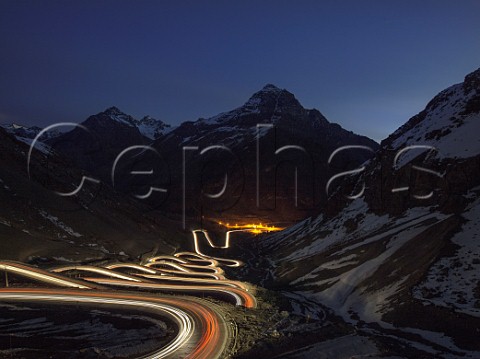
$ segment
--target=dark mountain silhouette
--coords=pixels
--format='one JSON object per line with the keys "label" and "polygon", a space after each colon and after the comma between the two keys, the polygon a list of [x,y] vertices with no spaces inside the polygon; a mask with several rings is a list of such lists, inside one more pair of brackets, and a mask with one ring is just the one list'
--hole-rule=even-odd
{"label": "dark mountain silhouette", "polygon": [[[171,174],[170,198],[165,202],[167,210],[178,212],[182,208],[183,186],[182,174],[186,171],[185,201],[187,214],[198,219],[202,216],[209,219],[224,218],[242,222],[248,219],[281,222],[292,222],[316,212],[325,199],[325,185],[329,174],[348,169],[353,169],[372,156],[372,152],[355,150],[345,151],[329,165],[328,160],[333,151],[342,146],[351,145],[369,146],[373,151],[379,146],[374,141],[346,130],[337,124],[330,123],[317,109],[305,110],[292,93],[269,84],[254,94],[243,106],[207,119],[201,118],[194,122],[186,122],[153,144],[169,167]],[[223,196],[214,197],[223,190]]]}

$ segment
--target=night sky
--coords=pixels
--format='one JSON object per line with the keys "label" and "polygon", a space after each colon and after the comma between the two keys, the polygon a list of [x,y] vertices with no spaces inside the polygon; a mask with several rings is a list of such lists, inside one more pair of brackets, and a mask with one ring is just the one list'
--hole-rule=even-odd
{"label": "night sky", "polygon": [[113,105],[138,118],[148,114],[172,124],[209,116],[238,107],[268,82],[293,92],[305,107],[318,109],[331,121],[377,140],[382,139],[423,108],[434,95],[449,85],[460,82],[466,74],[480,67],[480,1],[250,1],[0,1],[0,123],[14,122],[43,126],[62,121],[78,122]]}

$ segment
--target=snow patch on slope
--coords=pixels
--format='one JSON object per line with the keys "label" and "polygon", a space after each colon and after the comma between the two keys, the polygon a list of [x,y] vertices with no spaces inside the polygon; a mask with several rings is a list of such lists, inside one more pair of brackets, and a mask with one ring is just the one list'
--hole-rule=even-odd
{"label": "snow patch on slope", "polygon": [[62,222],[56,217],[50,214],[43,210],[39,210],[39,214],[44,218],[48,220],[52,223],[57,227],[61,229],[71,236],[76,237],[81,237],[83,236],[79,233],[74,231],[73,229]]}
{"label": "snow patch on slope", "polygon": [[433,265],[428,272],[427,277],[422,283],[415,287],[413,293],[414,297],[421,300],[425,303],[432,303],[436,305],[453,308],[457,311],[466,313],[473,316],[480,317],[480,299],[476,295],[475,290],[480,287],[480,199],[476,199],[463,215],[466,221],[459,232],[450,240],[459,247],[453,256],[449,257],[444,257]]}

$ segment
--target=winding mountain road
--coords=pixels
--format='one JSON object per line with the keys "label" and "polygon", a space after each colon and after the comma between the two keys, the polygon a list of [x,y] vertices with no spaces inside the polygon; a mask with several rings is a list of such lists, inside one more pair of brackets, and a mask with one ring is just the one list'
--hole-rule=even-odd
{"label": "winding mountain road", "polygon": [[[0,261],[0,270],[33,280],[38,283],[63,288],[20,288],[10,287],[0,288],[0,301],[7,302],[81,303],[89,305],[112,306],[121,306],[154,313],[169,319],[175,324],[178,330],[174,339],[162,348],[141,358],[219,358],[225,350],[232,338],[231,327],[225,323],[219,307],[200,299],[182,296],[178,298],[164,294],[179,293],[190,295],[213,296],[247,308],[256,308],[256,300],[249,285],[245,283],[226,279],[221,266],[234,267],[242,266],[242,262],[232,259],[213,257],[204,254],[200,247],[199,235],[203,236],[211,248],[226,249],[230,247],[230,232],[248,231],[248,229],[227,231],[224,245],[215,245],[206,230],[192,230],[195,252],[178,252],[174,256],[162,255],[150,258],[143,263],[111,263],[102,267],[87,265],[72,265],[53,268],[48,271],[13,261]],[[73,279],[68,276],[73,274],[77,277]]]}

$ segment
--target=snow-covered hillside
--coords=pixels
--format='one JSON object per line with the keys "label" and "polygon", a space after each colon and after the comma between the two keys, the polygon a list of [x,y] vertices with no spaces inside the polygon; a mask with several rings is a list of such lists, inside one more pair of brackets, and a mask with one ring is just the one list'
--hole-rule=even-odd
{"label": "snow-covered hillside", "polygon": [[386,139],[382,144],[396,150],[412,145],[427,145],[435,147],[438,151],[437,158],[466,158],[480,154],[480,122],[479,118],[480,104],[480,94],[479,90],[480,76],[480,69],[467,75],[464,82],[452,86],[439,93],[426,107],[422,112],[415,116]]}
{"label": "snow-covered hillside", "polygon": [[[477,339],[480,329],[480,69],[466,77],[463,83],[452,86],[435,97],[422,112],[415,116],[384,141],[375,158],[369,161],[363,174],[346,180],[349,184],[357,182],[355,188],[365,185],[365,195],[354,200],[338,199],[344,195],[338,191],[331,196],[332,206],[326,206],[322,214],[308,219],[269,237],[260,244],[262,252],[272,264],[270,282],[325,305],[364,332],[394,338],[400,343],[421,351],[427,357],[455,357],[480,358],[480,345]],[[396,182],[397,172],[385,165],[401,150],[414,145],[435,147],[427,158],[418,151],[406,151],[398,157],[396,170],[408,172],[413,179],[409,183],[424,183],[412,174],[412,166],[427,159],[432,171],[423,171],[424,175],[441,176],[441,191],[435,189],[428,201],[413,197],[413,188],[396,192],[389,187]]]}

